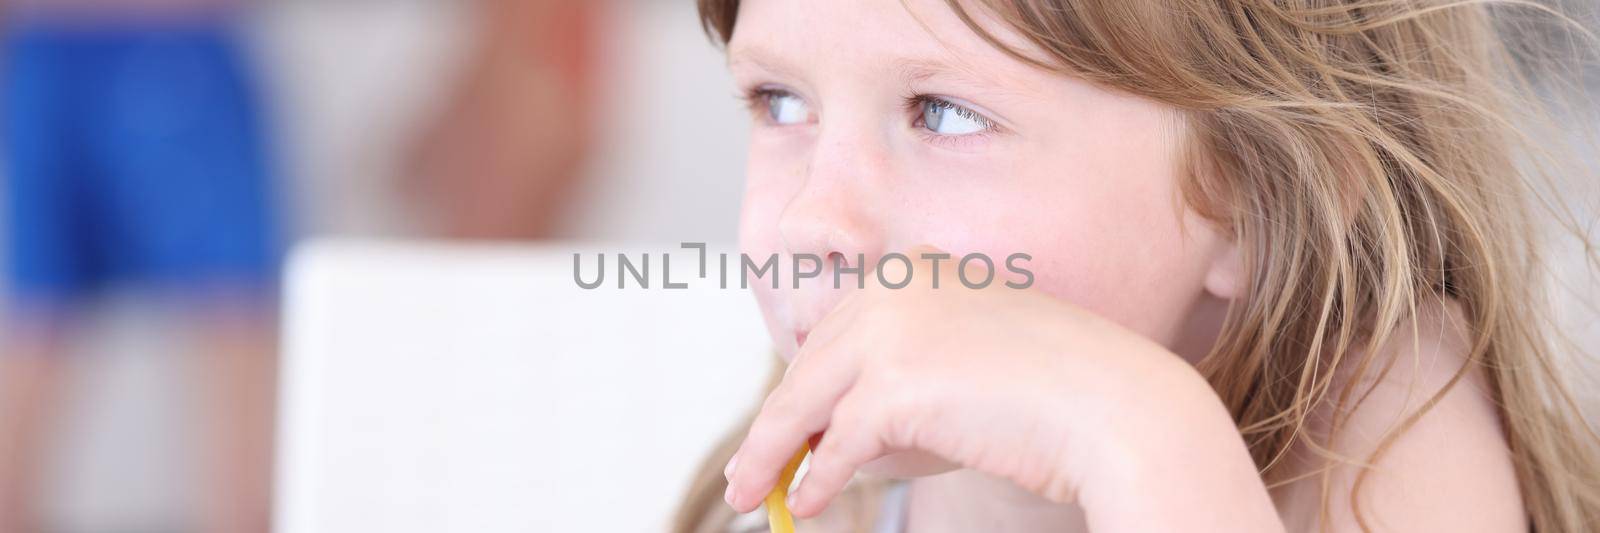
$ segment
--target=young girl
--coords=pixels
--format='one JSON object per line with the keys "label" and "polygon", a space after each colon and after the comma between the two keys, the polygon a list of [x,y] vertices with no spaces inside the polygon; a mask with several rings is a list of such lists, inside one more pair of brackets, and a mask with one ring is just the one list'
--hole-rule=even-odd
{"label": "young girl", "polygon": [[[824,275],[757,290],[767,323],[788,365],[753,418],[712,457],[677,519],[679,533],[726,531],[761,504],[795,450],[810,444],[809,467],[789,501],[804,531],[1591,531],[1600,526],[1600,443],[1569,387],[1571,348],[1557,343],[1540,295],[1539,178],[1549,167],[1542,145],[1522,135],[1535,113],[1533,91],[1555,95],[1553,79],[1529,80],[1523,53],[1593,38],[1574,21],[1530,2],[1457,0],[700,0],[703,22],[726,45],[729,65],[754,115],[741,245],[753,257],[828,257]],[[1027,253],[1025,290],[997,284],[970,290],[956,276],[984,265],[940,260],[939,251],[1003,259]],[[1573,38],[1513,43],[1500,32],[1538,16]],[[903,289],[879,286],[880,267],[888,280],[917,280]],[[897,252],[918,262],[883,261]]]}

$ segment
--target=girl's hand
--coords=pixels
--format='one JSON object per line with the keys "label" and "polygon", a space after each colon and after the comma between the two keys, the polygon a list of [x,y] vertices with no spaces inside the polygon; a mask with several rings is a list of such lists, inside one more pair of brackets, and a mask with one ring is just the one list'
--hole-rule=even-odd
{"label": "girl's hand", "polygon": [[[1211,389],[1191,366],[1156,343],[1066,303],[1034,291],[1010,289],[998,280],[985,290],[968,289],[956,278],[953,261],[940,264],[937,289],[931,283],[935,270],[929,262],[915,264],[913,283],[904,289],[873,287],[850,294],[814,329],[782,381],[765,402],[728,470],[727,502],[740,513],[756,509],[795,450],[817,436],[808,473],[788,501],[797,517],[818,515],[862,465],[895,452],[923,452],[960,466],[1004,478],[1051,501],[1082,504],[1094,531],[1277,531],[1283,529],[1237,430]],[[903,273],[885,273],[888,279],[903,279]]]}

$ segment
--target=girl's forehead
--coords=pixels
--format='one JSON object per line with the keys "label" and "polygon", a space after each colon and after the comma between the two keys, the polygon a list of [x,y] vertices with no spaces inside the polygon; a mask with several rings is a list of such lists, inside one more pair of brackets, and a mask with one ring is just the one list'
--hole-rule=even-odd
{"label": "girl's forehead", "polygon": [[[869,75],[900,78],[952,77],[985,80],[1021,90],[1048,74],[1016,59],[976,34],[944,0],[755,0],[742,3],[733,37],[729,44],[729,64],[737,70],[749,66],[788,75],[827,71],[852,70]],[[1008,46],[1026,51],[1030,48],[1008,27],[996,21],[980,8],[967,10],[983,28]]]}

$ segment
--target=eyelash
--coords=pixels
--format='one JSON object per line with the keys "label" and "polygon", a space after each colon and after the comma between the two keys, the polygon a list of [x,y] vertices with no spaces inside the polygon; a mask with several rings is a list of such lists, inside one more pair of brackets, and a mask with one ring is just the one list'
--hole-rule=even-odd
{"label": "eyelash", "polygon": [[[907,113],[913,117],[912,127],[916,134],[923,138],[924,142],[958,150],[971,149],[987,141],[994,135],[1003,131],[995,121],[971,109],[941,97],[923,94],[909,94],[904,99],[904,105]],[[923,106],[930,104],[955,112],[960,117],[978,122],[984,127],[981,131],[963,135],[941,135],[930,132],[926,127],[922,113]]]}
{"label": "eyelash", "polygon": [[953,111],[960,117],[978,122],[984,126],[985,133],[992,130],[997,126],[994,122],[986,117],[966,107],[936,96],[916,94],[905,97],[905,106],[915,117],[914,124],[921,126],[923,121],[922,112],[923,107],[930,104],[948,111]]}
{"label": "eyelash", "polygon": [[771,98],[778,96],[794,96],[793,91],[767,86],[759,86],[743,90],[737,97],[752,115],[765,123],[770,123],[771,119],[768,115],[768,108]]}
{"label": "eyelash", "polygon": [[[937,96],[922,94],[910,94],[903,98],[905,112],[912,117],[912,124],[927,141],[936,143],[955,144],[974,141],[1000,131],[1000,127],[992,120],[981,114],[966,107]],[[977,133],[956,136],[932,134],[926,131],[922,114],[923,105],[934,105],[953,112],[963,118],[976,121],[984,126],[984,130]],[[742,91],[738,96],[750,113],[764,121],[770,122],[767,109],[771,98],[779,96],[794,96],[793,91],[767,86],[758,86]]]}

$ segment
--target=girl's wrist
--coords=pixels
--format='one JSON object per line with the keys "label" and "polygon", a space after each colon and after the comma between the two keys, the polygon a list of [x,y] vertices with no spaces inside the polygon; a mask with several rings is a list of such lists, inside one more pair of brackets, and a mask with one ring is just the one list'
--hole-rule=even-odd
{"label": "girl's wrist", "polygon": [[1113,395],[1099,417],[1103,422],[1097,434],[1079,442],[1092,442],[1077,471],[1083,473],[1076,496],[1094,531],[1282,531],[1283,526],[1234,421],[1207,381],[1193,366],[1164,349],[1124,359],[1128,363],[1114,385],[1127,393]]}

